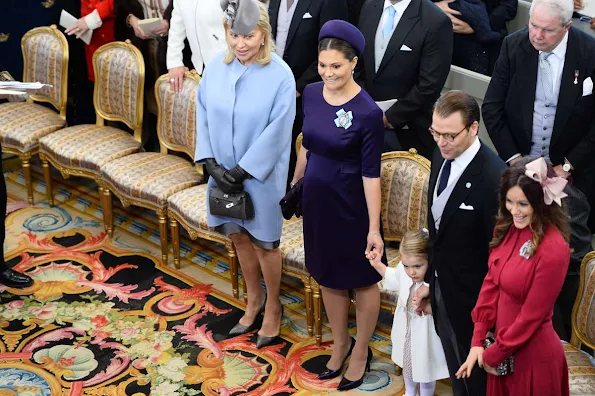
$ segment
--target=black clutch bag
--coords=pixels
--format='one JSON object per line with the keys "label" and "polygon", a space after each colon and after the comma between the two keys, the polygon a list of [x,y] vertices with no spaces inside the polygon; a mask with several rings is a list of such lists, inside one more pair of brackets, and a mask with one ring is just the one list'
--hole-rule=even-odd
{"label": "black clutch bag", "polygon": [[293,186],[279,202],[283,216],[287,220],[291,219],[294,215],[299,218],[301,215],[301,208],[300,203],[302,194],[303,184],[302,185],[303,178],[293,185]]}
{"label": "black clutch bag", "polygon": [[[503,362],[498,365],[495,369],[498,373],[499,376],[503,376],[511,374],[514,372],[514,354],[506,358]],[[489,336],[483,341],[483,345],[485,349],[486,349],[496,341],[494,336]]]}
{"label": "black clutch bag", "polygon": [[210,190],[209,201],[209,206],[211,215],[233,218],[243,220],[249,220],[253,219],[255,214],[254,207],[251,197],[248,192],[244,191],[238,193],[226,194],[219,187],[214,187]]}

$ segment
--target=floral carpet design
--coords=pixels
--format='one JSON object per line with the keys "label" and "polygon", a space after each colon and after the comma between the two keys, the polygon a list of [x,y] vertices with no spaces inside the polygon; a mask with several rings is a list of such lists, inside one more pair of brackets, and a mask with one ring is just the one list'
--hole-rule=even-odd
{"label": "floral carpet design", "polygon": [[[284,285],[283,302],[286,308],[282,336],[275,345],[256,350],[253,333],[228,339],[228,332],[242,315],[243,302],[233,299],[226,279],[229,268],[215,246],[212,251],[187,245],[182,272],[159,263],[159,239],[153,223],[142,215],[131,217],[128,212],[119,211],[116,232],[112,240],[103,232],[100,209],[94,191],[63,183],[58,189],[56,207],[48,208],[41,194],[36,196],[36,205],[11,213],[6,220],[7,235],[4,247],[8,264],[34,278],[35,284],[21,291],[0,286],[0,396],[133,395],[181,396],[194,395],[310,395],[334,393],[339,380],[319,381],[316,376],[329,359],[331,343],[325,341],[320,348],[307,335],[303,313],[303,297],[297,289]],[[391,361],[379,353],[363,386],[347,394],[403,395],[403,379],[396,376]],[[22,177],[17,173],[6,174],[9,200],[18,200],[24,196]],[[372,343],[384,350],[388,339],[386,334],[376,334]],[[439,384],[437,395],[450,395],[447,386]],[[45,186],[38,180],[35,192],[42,193]]]}

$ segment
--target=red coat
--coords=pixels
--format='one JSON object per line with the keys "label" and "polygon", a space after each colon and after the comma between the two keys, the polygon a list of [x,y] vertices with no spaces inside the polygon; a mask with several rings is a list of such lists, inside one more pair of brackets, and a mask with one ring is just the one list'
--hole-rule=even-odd
{"label": "red coat", "polygon": [[87,64],[89,80],[94,81],[94,76],[92,59],[95,51],[104,44],[114,41],[114,26],[115,16],[113,0],[81,0],[81,16],[83,17],[91,13],[96,9],[102,21],[102,26],[93,31],[92,39],[89,45],[85,45],[85,52]]}

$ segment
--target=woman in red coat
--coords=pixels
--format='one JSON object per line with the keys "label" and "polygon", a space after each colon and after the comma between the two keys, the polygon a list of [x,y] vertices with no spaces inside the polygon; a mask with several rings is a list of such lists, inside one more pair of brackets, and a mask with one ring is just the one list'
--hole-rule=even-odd
{"label": "woman in red coat", "polygon": [[92,59],[95,51],[104,44],[114,41],[114,26],[115,16],[113,0],[81,0],[81,17],[75,25],[65,31],[69,35],[74,34],[78,38],[90,29],[93,30],[92,38],[89,45],[85,45],[85,49],[88,77],[90,81],[94,81],[94,76]]}
{"label": "woman in red coat", "polygon": [[[567,195],[562,192],[568,181],[555,175],[542,157],[532,162],[525,158],[504,171],[501,184],[499,212],[493,238],[490,244],[492,248],[489,260],[489,270],[486,276],[472,316],[475,325],[471,351],[466,361],[457,372],[457,377],[468,377],[476,362],[488,372],[488,396],[569,396],[568,368],[562,344],[553,327],[552,320],[554,304],[563,284],[570,260],[568,221],[560,200]],[[493,330],[495,339],[491,339],[492,344],[484,343],[488,332]]]}

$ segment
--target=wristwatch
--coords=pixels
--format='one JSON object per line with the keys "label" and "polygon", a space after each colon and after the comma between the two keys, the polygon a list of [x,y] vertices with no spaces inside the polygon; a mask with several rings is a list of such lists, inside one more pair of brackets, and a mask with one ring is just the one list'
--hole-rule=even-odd
{"label": "wristwatch", "polygon": [[569,161],[565,158],[564,159],[564,165],[563,163],[562,168],[565,172],[569,172],[574,169],[573,168]]}

